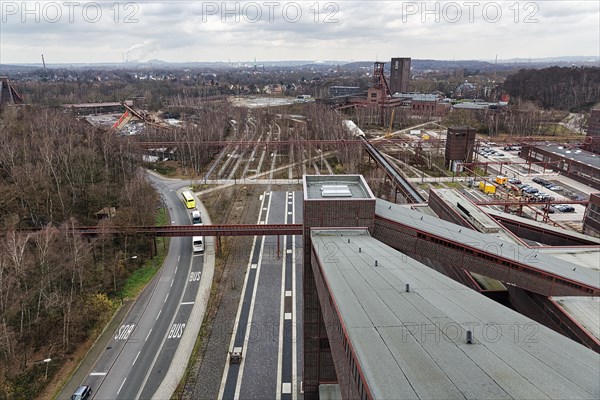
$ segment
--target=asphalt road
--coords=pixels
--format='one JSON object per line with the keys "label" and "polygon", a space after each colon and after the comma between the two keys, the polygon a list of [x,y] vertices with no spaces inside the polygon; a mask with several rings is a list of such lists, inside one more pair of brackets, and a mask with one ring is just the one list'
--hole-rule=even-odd
{"label": "asphalt road", "polygon": [[[98,358],[82,383],[91,386],[93,390],[91,399],[120,399],[151,398],[165,377],[188,324],[203,274],[204,255],[192,255],[192,237],[171,238],[168,254],[161,270],[141,294]],[[164,203],[168,207],[172,225],[191,224],[189,213],[180,199],[177,190],[185,185],[183,181],[162,180],[150,175],[151,182],[161,193]],[[60,394],[59,398],[69,398],[70,393]]]}
{"label": "asphalt road", "polygon": [[[301,272],[302,246],[301,237],[289,236],[255,236],[253,248],[249,257],[246,276],[231,342],[230,349],[241,348],[243,357],[241,364],[230,364],[227,356],[219,397],[225,399],[296,399],[300,382],[298,375],[303,361],[297,356],[302,353],[301,342]],[[257,220],[257,224],[272,223],[300,223],[302,219],[302,192],[266,192],[262,197],[261,210]]]}

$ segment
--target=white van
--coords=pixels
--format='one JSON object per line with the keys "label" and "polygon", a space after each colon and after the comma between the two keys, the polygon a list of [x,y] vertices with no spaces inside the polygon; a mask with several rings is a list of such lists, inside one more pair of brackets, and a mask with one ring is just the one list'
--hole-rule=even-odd
{"label": "white van", "polygon": [[196,254],[200,254],[204,252],[204,240],[203,236],[194,236],[193,239],[193,253]]}

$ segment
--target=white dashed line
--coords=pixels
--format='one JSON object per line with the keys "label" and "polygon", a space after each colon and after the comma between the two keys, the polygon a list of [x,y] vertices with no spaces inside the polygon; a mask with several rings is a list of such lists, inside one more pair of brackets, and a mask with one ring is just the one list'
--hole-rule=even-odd
{"label": "white dashed line", "polygon": [[132,366],[135,365],[136,362],[141,352],[141,350],[139,351],[138,352],[132,364]]}
{"label": "white dashed line", "polygon": [[119,388],[117,392],[117,396],[119,394],[127,378],[125,378]]}
{"label": "white dashed line", "polygon": [[151,332],[152,332],[152,328],[151,328],[147,335],[146,339],[144,340],[147,341],[149,337]]}
{"label": "white dashed line", "polygon": [[287,382],[283,383],[282,382],[282,386],[281,393],[284,394],[290,394],[291,392],[291,383]]}
{"label": "white dashed line", "polygon": [[162,310],[163,309],[159,310],[159,312],[156,318],[157,321],[159,317],[162,311]]}
{"label": "white dashed line", "polygon": [[165,298],[164,302],[165,304],[169,296],[169,294],[168,292]]}
{"label": "white dashed line", "polygon": [[105,372],[93,372],[88,375],[93,376],[104,376],[108,374]]}
{"label": "white dashed line", "polygon": [[183,305],[192,305],[195,303],[193,302],[183,302],[179,304]]}
{"label": "white dashed line", "polygon": [[292,292],[291,290],[287,290],[286,292],[285,290],[285,295],[286,297],[290,297],[292,296]]}
{"label": "white dashed line", "polygon": [[285,320],[291,320],[292,316],[292,313],[285,313]]}

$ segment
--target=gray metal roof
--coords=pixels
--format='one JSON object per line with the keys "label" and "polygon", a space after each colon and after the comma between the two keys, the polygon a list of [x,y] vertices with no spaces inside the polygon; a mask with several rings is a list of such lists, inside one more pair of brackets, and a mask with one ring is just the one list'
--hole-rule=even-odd
{"label": "gray metal roof", "polygon": [[530,248],[505,241],[493,234],[486,234],[445,221],[377,198],[376,203],[376,215],[414,227],[422,231],[428,232],[452,241],[459,242],[478,249],[483,249],[489,252],[505,258],[560,277],[600,288],[600,271],[587,268],[576,268],[580,266],[554,257],[539,251],[537,248]]}
{"label": "gray metal roof", "polygon": [[492,216],[506,218],[520,223],[542,228],[546,230],[552,231],[561,234],[583,239],[591,242],[595,242],[600,246],[600,238],[597,238],[574,231],[568,230],[545,223],[525,218],[515,215],[496,210],[490,207],[485,207],[484,210],[486,213]]}
{"label": "gray metal roof", "polygon": [[[585,347],[491,300],[376,240],[361,230],[314,230],[312,243],[328,286],[367,383],[375,399],[395,399],[400,397],[411,399],[504,399],[509,398],[548,399],[600,398],[600,355]],[[465,344],[466,329],[473,330],[474,344]],[[405,292],[405,283],[410,283],[410,292]],[[419,213],[418,217],[430,218]]]}
{"label": "gray metal roof", "polygon": [[304,188],[304,194],[305,200],[318,199],[334,199],[338,198],[347,199],[373,199],[375,198],[363,177],[360,175],[305,175],[303,180]]}
{"label": "gray metal roof", "polygon": [[581,325],[590,333],[600,341],[600,297],[559,296],[557,297],[552,297],[552,300],[556,301],[565,311],[569,316],[575,320]]}
{"label": "gray metal roof", "polygon": [[533,147],[538,149],[545,150],[558,155],[586,164],[597,169],[600,169],[600,156],[595,154],[588,151],[575,148],[569,148],[562,146],[553,144],[543,146],[541,145]]}
{"label": "gray metal roof", "polygon": [[[486,214],[486,210],[481,209],[467,199],[459,192],[454,189],[432,189],[442,200],[458,211],[459,214],[477,228],[481,232],[491,234],[497,234],[497,237],[502,239],[520,245],[524,243],[514,235],[508,231],[493,218]],[[469,215],[466,215],[457,205],[459,204],[468,211]]]}

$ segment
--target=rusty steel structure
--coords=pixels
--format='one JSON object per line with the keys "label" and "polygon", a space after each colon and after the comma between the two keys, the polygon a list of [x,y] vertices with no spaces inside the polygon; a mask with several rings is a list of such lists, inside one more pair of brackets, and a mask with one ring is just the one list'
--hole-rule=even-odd
{"label": "rusty steel structure", "polygon": [[[302,224],[263,224],[259,225],[182,225],[160,226],[136,226],[128,227],[108,226],[76,227],[70,228],[74,232],[83,235],[91,236],[129,234],[137,234],[158,237],[213,236],[218,237],[223,236],[227,236],[288,235],[298,235],[302,234]],[[24,229],[18,231],[23,233],[40,231],[42,228],[35,229]]]}

